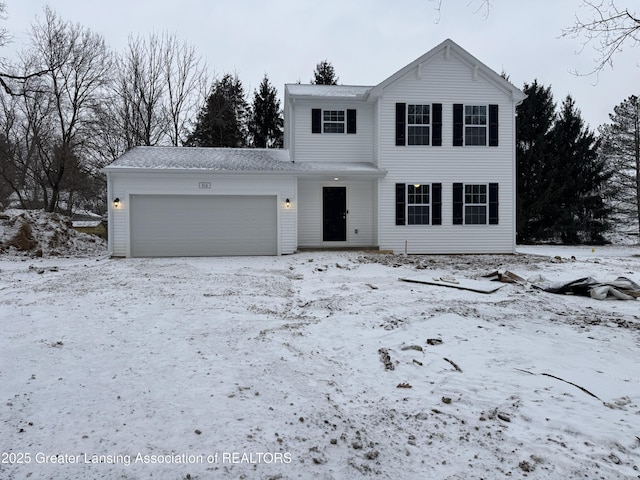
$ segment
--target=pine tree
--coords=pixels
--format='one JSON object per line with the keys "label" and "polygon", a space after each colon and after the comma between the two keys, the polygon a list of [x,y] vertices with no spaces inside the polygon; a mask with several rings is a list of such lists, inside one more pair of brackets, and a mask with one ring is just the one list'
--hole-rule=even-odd
{"label": "pine tree", "polygon": [[611,123],[600,127],[600,136],[602,143],[600,151],[600,156],[606,163],[612,175],[609,184],[611,188],[614,214],[621,227],[635,227],[635,232],[640,240],[640,98],[633,95],[614,108],[614,113],[609,115]]}
{"label": "pine tree", "polygon": [[538,241],[561,241],[565,243],[603,243],[603,234],[608,228],[609,210],[605,202],[605,188],[608,177],[605,162],[598,157],[598,142],[594,134],[587,129],[571,96],[567,96],[558,114],[556,114],[550,87],[545,88],[535,81],[532,85],[525,84],[524,91],[529,97],[518,107],[517,128],[517,217],[518,241],[524,243]]}
{"label": "pine tree", "polygon": [[604,162],[598,156],[599,143],[594,133],[586,128],[572,97],[568,95],[564,101],[552,132],[552,141],[554,149],[552,175],[550,184],[555,192],[555,201],[546,212],[548,223],[554,236],[566,244],[585,243],[604,243],[603,233],[608,229],[607,219],[610,212],[605,203],[603,192],[608,178]]}
{"label": "pine tree", "polygon": [[552,153],[550,137],[552,128],[556,117],[555,111],[556,107],[554,102],[550,87],[544,87],[535,80],[531,85],[525,84],[523,90],[528,96],[517,109],[517,143],[516,147],[517,167],[517,230],[519,243],[528,243],[544,236],[543,214],[552,193],[549,183],[549,169]]}
{"label": "pine tree", "polygon": [[222,79],[214,82],[210,94],[198,115],[194,129],[184,144],[188,146],[213,147],[242,147],[247,145],[248,132],[247,128],[248,114],[248,104],[246,100],[243,86],[237,75],[225,74]]}
{"label": "pine tree", "polygon": [[276,89],[270,83],[267,76],[265,75],[258,90],[254,91],[254,95],[249,126],[249,132],[252,139],[253,146],[259,148],[282,148],[283,144],[283,119],[279,101]]}
{"label": "pine tree", "polygon": [[328,60],[324,60],[318,63],[314,71],[314,77],[311,81],[312,84],[323,85],[337,85],[338,77],[336,77],[334,68]]}

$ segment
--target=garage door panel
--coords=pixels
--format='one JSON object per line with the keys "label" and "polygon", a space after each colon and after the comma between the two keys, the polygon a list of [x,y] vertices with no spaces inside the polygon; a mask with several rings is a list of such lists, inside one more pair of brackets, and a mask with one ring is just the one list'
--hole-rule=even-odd
{"label": "garage door panel", "polygon": [[277,255],[277,204],[275,196],[243,196],[131,195],[131,256],[213,256],[236,255]]}

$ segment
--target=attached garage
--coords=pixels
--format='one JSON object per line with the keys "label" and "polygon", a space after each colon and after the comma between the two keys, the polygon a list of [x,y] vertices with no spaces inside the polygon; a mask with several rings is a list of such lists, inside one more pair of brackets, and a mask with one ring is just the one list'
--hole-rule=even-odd
{"label": "attached garage", "polygon": [[[370,163],[318,162],[293,162],[287,150],[277,149],[181,147],[134,147],[103,170],[107,178],[109,252],[115,257],[238,256],[276,255],[295,253],[299,246],[375,246],[377,241],[375,229],[375,192],[378,179],[387,174]],[[314,194],[324,188],[343,191],[341,209],[334,217],[345,229],[342,237],[324,241],[323,197]],[[314,186],[309,192],[298,192],[301,184],[307,189]],[[300,239],[299,218],[301,214],[303,230]],[[350,208],[353,215],[345,218]]]}
{"label": "attached garage", "polygon": [[278,251],[277,197],[273,195],[239,196],[235,195],[153,195],[136,194],[129,196],[130,208],[130,233],[131,257],[209,256],[264,255],[276,255]]}
{"label": "attached garage", "polygon": [[114,257],[243,256],[294,254],[297,247],[297,165],[290,161],[288,151],[279,149],[251,149],[176,147],[135,147],[103,169],[107,177],[107,191],[109,202],[109,250]]}

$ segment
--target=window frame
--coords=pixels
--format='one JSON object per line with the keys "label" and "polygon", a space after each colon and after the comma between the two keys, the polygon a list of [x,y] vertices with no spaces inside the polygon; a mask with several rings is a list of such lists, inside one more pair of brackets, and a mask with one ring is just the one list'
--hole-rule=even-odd
{"label": "window frame", "polygon": [[[432,122],[432,112],[433,108],[431,103],[406,103],[406,132],[407,146],[431,146]],[[412,130],[416,131],[421,130],[423,133],[411,135]],[[415,143],[415,139],[422,139],[420,143]],[[418,116],[420,116],[421,122],[416,121]],[[427,116],[427,122],[424,124],[424,117]],[[422,111],[419,113],[415,112],[418,108]],[[427,112],[425,115],[424,110],[426,106]],[[412,115],[414,121],[411,122]],[[413,108],[414,112],[410,112]]]}
{"label": "window frame", "polygon": [[[489,104],[463,104],[463,130],[464,146],[487,146],[489,134]],[[477,136],[469,136],[468,131],[472,130],[477,132],[482,131],[484,132],[484,143],[469,142],[468,139],[475,138],[480,138]],[[472,111],[469,115],[467,112],[467,108],[477,109],[482,108],[484,109],[484,114],[478,114]],[[484,123],[474,123],[474,118],[481,118],[484,117]],[[471,122],[466,122],[470,116]]]}
{"label": "window frame", "polygon": [[[489,184],[483,183],[465,183],[463,186],[463,213],[464,225],[489,225]],[[468,212],[468,209],[484,209],[484,213],[482,216],[484,221],[467,221],[470,219],[480,219],[481,215],[475,211]],[[472,192],[467,192],[468,188],[471,188]],[[468,201],[468,196],[471,196],[471,201]],[[484,197],[484,201],[480,201],[482,197]],[[478,191],[474,191],[476,186]]]}
{"label": "window frame", "polygon": [[[395,184],[395,226],[438,226],[442,225],[442,182],[403,182]],[[416,207],[428,207],[428,223],[409,223],[409,206]],[[424,203],[424,191],[420,192],[421,197],[419,202],[413,202],[409,205],[410,191],[419,187],[428,187],[428,203]],[[414,213],[412,219],[417,218]]]}
{"label": "window frame", "polygon": [[[322,134],[346,134],[347,115],[345,109],[322,109]],[[339,129],[336,131],[328,131],[326,126],[333,126]],[[327,119],[327,114],[329,115],[329,119]],[[339,118],[340,114],[341,114],[342,119]],[[333,118],[334,114],[336,118]]]}
{"label": "window frame", "polygon": [[[430,183],[419,183],[406,183],[406,194],[405,211],[406,225],[409,226],[432,225],[432,189]],[[420,222],[416,223],[415,219],[425,217],[424,210],[420,213],[416,213],[416,211],[427,208],[426,218],[426,222]],[[427,202],[424,202],[425,195],[427,198]],[[415,201],[419,198],[421,201]],[[413,213],[410,211],[414,209]],[[424,190],[426,187],[426,193]],[[421,190],[418,192],[415,190]],[[413,202],[411,200],[413,196]]]}

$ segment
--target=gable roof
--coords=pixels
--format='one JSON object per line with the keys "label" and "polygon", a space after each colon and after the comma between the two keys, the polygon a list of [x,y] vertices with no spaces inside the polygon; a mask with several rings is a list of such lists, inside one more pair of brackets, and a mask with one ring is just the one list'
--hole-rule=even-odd
{"label": "gable roof", "polygon": [[454,56],[469,67],[477,75],[481,75],[494,85],[509,95],[518,103],[525,99],[526,95],[522,91],[450,39],[447,39],[417,59],[407,65],[377,85],[371,86],[327,85],[303,84],[285,84],[285,91],[287,96],[298,97],[350,98],[361,100],[373,99],[382,95],[383,91],[411,72],[425,67],[440,54],[446,57]]}
{"label": "gable roof", "polygon": [[343,176],[347,175],[381,177],[387,172],[377,168],[373,163],[365,162],[306,162],[296,163],[290,160],[289,150],[280,149],[194,147],[138,146],[130,150],[102,170],[107,173],[138,172],[153,172],[158,173],[167,171],[188,173],[192,172],[223,173],[287,174],[298,177],[331,176]]}
{"label": "gable roof", "polygon": [[457,44],[452,39],[447,39],[423,55],[389,77],[375,87],[372,91],[372,95],[376,96],[380,95],[382,91],[414,70],[418,70],[428,65],[436,56],[441,55],[447,58],[454,56],[460,61],[468,66],[470,70],[474,71],[474,75],[481,75],[498,88],[509,94],[518,103],[525,99],[526,95],[519,89]]}

